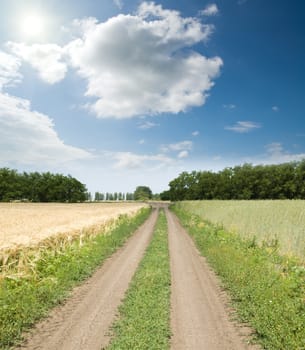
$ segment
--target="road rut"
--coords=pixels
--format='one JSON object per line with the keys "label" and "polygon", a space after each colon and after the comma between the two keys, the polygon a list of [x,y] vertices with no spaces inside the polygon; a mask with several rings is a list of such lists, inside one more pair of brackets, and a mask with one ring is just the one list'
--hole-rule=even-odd
{"label": "road rut", "polygon": [[53,310],[48,318],[38,323],[26,338],[26,341],[21,346],[22,349],[35,350],[99,350],[108,345],[110,338],[109,329],[116,315],[118,307],[124,295],[149,242],[151,238],[158,214],[158,210],[155,209],[148,220],[144,223],[128,241],[123,248],[118,251],[99,268],[92,277],[88,279],[85,283],[74,290],[72,295],[63,306],[58,307]]}
{"label": "road rut", "polygon": [[165,209],[168,222],[170,259],[172,284],[171,297],[171,328],[173,334],[171,340],[171,349],[178,350],[185,350],[189,349],[196,350],[231,350],[254,349],[254,347],[247,345],[236,326],[229,320],[228,311],[225,305],[217,279],[197,250],[192,240],[180,224],[176,216],[167,209]]}

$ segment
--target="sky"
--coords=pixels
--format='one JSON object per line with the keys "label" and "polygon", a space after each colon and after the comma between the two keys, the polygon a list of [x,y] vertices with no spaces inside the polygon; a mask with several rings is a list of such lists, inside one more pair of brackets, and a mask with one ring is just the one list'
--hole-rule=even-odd
{"label": "sky", "polygon": [[305,159],[305,0],[221,0],[217,1],[193,0],[165,0],[152,2],[135,0],[0,0],[0,166],[27,172],[35,171],[59,173],[76,177],[92,192],[133,192],[138,185],[149,186],[155,194],[168,189],[168,183],[183,171],[202,170],[218,171],[224,168],[246,163],[257,164],[275,164]]}

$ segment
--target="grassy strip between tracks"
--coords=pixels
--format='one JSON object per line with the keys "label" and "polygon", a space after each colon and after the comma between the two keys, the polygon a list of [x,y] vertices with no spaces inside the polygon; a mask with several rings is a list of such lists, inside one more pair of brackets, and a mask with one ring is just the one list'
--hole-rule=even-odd
{"label": "grassy strip between tracks", "polygon": [[161,210],[155,230],[153,238],[148,248],[144,257],[139,266],[128,290],[122,305],[119,310],[120,314],[120,318],[114,323],[113,327],[114,337],[107,350],[120,349],[144,349],[157,350],[169,349],[170,329],[170,274],[168,244],[167,225],[165,214]]}
{"label": "grassy strip between tracks", "polygon": [[255,340],[262,345],[264,349],[284,350],[292,349],[297,350],[305,349],[305,267],[296,259],[281,256],[276,252],[276,247],[268,246],[258,246],[254,240],[243,240],[238,236],[206,222],[197,216],[178,209],[174,205],[172,209],[193,238],[202,255],[206,256],[209,262],[221,278],[224,287],[228,290],[238,314],[240,320],[248,323],[256,331]]}
{"label": "grassy strip between tracks", "polygon": [[72,287],[91,275],[100,264],[123,244],[126,240],[148,217],[151,210],[147,208],[140,210],[137,215],[131,218],[123,215],[119,218],[111,231],[106,234],[102,232],[94,237],[85,237],[82,241],[76,240],[60,249],[47,248],[39,251],[39,258],[35,260],[35,252],[31,252],[33,260],[29,263],[31,268],[29,273],[25,276],[12,275],[3,279],[0,284],[0,349],[8,349],[21,340],[22,332],[31,326],[39,319],[47,314],[50,308],[61,302],[68,294]]}

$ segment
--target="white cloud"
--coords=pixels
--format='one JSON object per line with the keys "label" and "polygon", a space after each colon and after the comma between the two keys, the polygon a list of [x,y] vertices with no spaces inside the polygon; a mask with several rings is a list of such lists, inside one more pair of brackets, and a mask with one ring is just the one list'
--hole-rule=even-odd
{"label": "white cloud", "polygon": [[86,105],[97,117],[129,118],[137,116],[184,112],[189,108],[203,105],[210,90],[214,84],[213,80],[218,76],[223,63],[220,57],[208,58],[192,50],[191,46],[208,40],[213,31],[213,26],[201,23],[198,18],[193,17],[183,18],[178,11],[164,9],[152,2],[142,2],[134,15],[120,14],[101,23],[95,18],[88,18],[81,20],[74,20],[70,31],[75,39],[63,47],[53,44],[28,44],[8,42],[7,46],[13,53],[36,69],[39,75],[45,82],[53,84],[64,79],[69,65],[74,67],[80,76],[87,81],[86,96],[95,98],[95,102],[91,102]]}
{"label": "white cloud", "polygon": [[207,5],[205,9],[201,11],[200,12],[201,15],[206,16],[214,16],[218,14],[219,12],[217,5],[214,3],[215,4],[211,4]]}
{"label": "white cloud", "polygon": [[121,0],[113,0],[114,4],[121,10],[123,7],[123,1]]}
{"label": "white cloud", "polygon": [[305,153],[291,153],[285,150],[283,146],[280,142],[272,142],[265,146],[265,148],[267,152],[267,158],[270,163],[286,163],[294,161],[299,161],[305,159]]}
{"label": "white cloud", "polygon": [[22,76],[19,72],[19,67],[20,69],[21,64],[20,60],[16,57],[8,54],[0,50],[0,93],[4,86],[14,86],[20,82],[22,78]]}
{"label": "white cloud", "polygon": [[143,155],[137,154],[130,152],[118,152],[111,155],[116,161],[115,168],[124,169],[134,169],[151,167],[153,165],[159,167],[172,163],[173,159],[162,154],[152,155]]}
{"label": "white cloud", "polygon": [[273,155],[277,155],[282,154],[283,150],[283,148],[282,144],[277,142],[273,142],[265,146],[266,149],[268,154]]}
{"label": "white cloud", "polygon": [[146,121],[142,123],[137,127],[140,129],[146,130],[154,127],[159,126],[159,124],[153,122],[147,121]]}
{"label": "white cloud", "polygon": [[267,153],[267,158],[270,163],[282,163],[294,161],[300,161],[304,159],[305,159],[305,153],[295,153],[295,154],[285,151],[283,146],[281,143],[277,142],[273,142],[265,146]]}
{"label": "white cloud", "polygon": [[67,70],[67,64],[64,58],[64,49],[59,46],[55,44],[37,44],[29,45],[22,43],[18,43],[8,42],[7,46],[13,53],[24,61],[30,64],[33,68],[37,70],[39,75],[42,80],[50,84],[56,83],[60,81],[65,77]]}
{"label": "white cloud", "polygon": [[[182,141],[182,142],[161,147],[161,153],[153,154],[138,154],[130,152],[104,152],[102,157],[105,157],[112,161],[115,160],[114,167],[116,169],[147,169],[154,170],[165,167],[177,165],[177,158],[179,159],[187,158],[189,155],[189,150],[191,150],[193,145],[191,141]],[[178,153],[176,158],[166,155],[165,153],[172,151]],[[145,140],[141,140],[141,145]]]}
{"label": "white cloud", "polygon": [[[282,143],[278,142],[273,142],[264,146],[266,152],[262,154],[255,156],[248,157],[244,157],[238,160],[239,164],[246,163],[251,163],[255,165],[262,164],[277,164],[286,163],[294,161],[300,161],[305,159],[305,153],[292,153],[284,149]],[[236,165],[237,161],[234,162]]]}
{"label": "white cloud", "polygon": [[178,155],[178,157],[179,159],[186,158],[189,156],[189,152],[185,150],[184,151],[180,151]]}
{"label": "white cloud", "polygon": [[236,107],[236,105],[234,104],[224,104],[223,107],[227,109],[235,109]]}
{"label": "white cloud", "polygon": [[261,128],[261,124],[250,121],[238,121],[237,123],[231,126],[226,126],[225,129],[240,133],[246,133],[251,131],[255,129]]}
{"label": "white cloud", "polygon": [[59,137],[54,129],[53,121],[47,116],[36,111],[31,110],[30,102],[27,100],[1,93],[0,94],[0,160],[1,164],[6,164],[47,165],[52,165],[63,164],[70,161],[82,159],[89,159],[93,156],[88,152],[82,149],[65,144]]}
{"label": "white cloud", "polygon": [[194,131],[193,133],[192,131],[192,136],[196,137],[197,136],[200,134],[199,131]]}
{"label": "white cloud", "polygon": [[164,152],[176,151],[179,152],[184,151],[188,151],[192,150],[193,144],[193,142],[191,141],[182,141],[180,142],[166,145],[162,145],[161,147],[161,151]]}
{"label": "white cloud", "polygon": [[273,106],[272,109],[274,112],[278,112],[279,111],[279,107],[277,106]]}
{"label": "white cloud", "polygon": [[95,103],[90,104],[88,108],[101,118],[111,117],[118,118],[127,118],[144,115],[153,115],[163,113],[178,113],[184,111],[193,106],[200,106],[204,104],[208,92],[214,84],[212,80],[218,76],[223,61],[218,57],[207,58],[191,50],[185,51],[193,45],[209,39],[214,27],[210,25],[203,25],[197,18],[182,18],[178,11],[166,10],[161,6],[151,3],[144,2],[139,6],[137,14],[131,15],[125,15],[121,14],[102,23],[98,23],[91,19],[77,22],[82,33],[82,37],[71,42],[66,48],[71,60],[71,64],[75,67],[80,75],[88,81],[86,95],[98,99]]}

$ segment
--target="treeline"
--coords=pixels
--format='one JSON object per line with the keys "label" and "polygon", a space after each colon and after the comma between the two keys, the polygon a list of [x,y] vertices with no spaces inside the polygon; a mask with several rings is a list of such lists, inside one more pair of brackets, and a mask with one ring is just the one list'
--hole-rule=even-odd
{"label": "treeline", "polygon": [[242,200],[255,199],[305,199],[305,160],[298,162],[293,162],[276,165],[260,165],[254,166],[250,164],[228,168],[218,172],[204,171],[183,172],[176,178],[169,183],[170,189],[160,194],[162,200],[170,200],[174,201],[187,200],[220,199],[238,199]]}
{"label": "treeline", "polygon": [[76,179],[69,175],[65,176],[61,174],[53,174],[49,172],[43,173],[34,172],[30,173],[18,173],[17,171],[6,168],[0,168],[0,202],[7,202],[16,200],[38,202],[78,202],[88,200],[88,195],[86,186]]}
{"label": "treeline", "polygon": [[93,199],[90,193],[88,200],[101,201],[123,201],[128,200],[126,201],[133,200],[134,200],[134,193],[128,193],[116,192],[112,193],[108,192],[104,193],[99,192],[95,192],[94,198]]}
{"label": "treeline", "polygon": [[[136,190],[132,193],[127,192],[127,193],[118,192],[110,193],[109,192],[103,193],[99,192],[95,192],[94,199],[94,201],[111,201],[138,200],[142,201],[149,200],[154,198],[155,200],[158,195],[153,195],[152,191],[151,190],[148,186],[137,186]],[[89,200],[93,200],[92,199],[90,194]]]}

